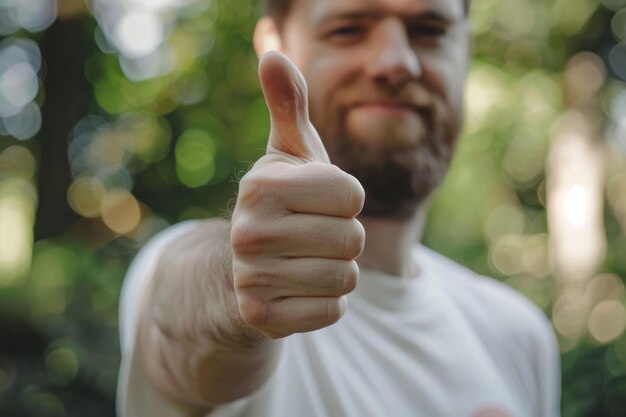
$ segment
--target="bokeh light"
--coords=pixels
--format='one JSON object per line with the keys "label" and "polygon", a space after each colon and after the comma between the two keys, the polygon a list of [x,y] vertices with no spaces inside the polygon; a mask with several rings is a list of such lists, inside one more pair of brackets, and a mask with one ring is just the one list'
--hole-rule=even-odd
{"label": "bokeh light", "polygon": [[621,43],[614,46],[611,50],[609,54],[609,63],[611,67],[615,74],[623,80],[626,80],[626,44]]}
{"label": "bokeh light", "polygon": [[157,49],[164,39],[164,29],[162,21],[155,13],[147,11],[134,11],[124,15],[115,27],[113,38],[121,53],[129,58],[140,58],[146,56]]}
{"label": "bokeh light", "polygon": [[600,274],[591,280],[588,284],[585,290],[585,303],[591,307],[603,301],[620,301],[624,300],[625,292],[625,287],[620,277],[614,274]]}
{"label": "bokeh light", "polygon": [[496,207],[485,222],[484,231],[485,236],[492,242],[494,242],[507,235],[519,235],[523,234],[525,221],[525,217],[523,212],[519,206],[507,205],[501,205],[503,206]]}
{"label": "bokeh light", "polygon": [[626,8],[625,8],[618,11],[613,17],[611,21],[611,27],[615,36],[619,41],[626,42]]}
{"label": "bokeh light", "polygon": [[40,130],[42,126],[42,115],[39,106],[36,104],[31,102],[20,109],[18,113],[3,117],[0,121],[0,133],[6,133],[18,139],[23,140],[29,139],[36,135]]}
{"label": "bokeh light", "polygon": [[556,28],[564,35],[573,35],[580,31],[592,16],[597,7],[597,2],[584,0],[558,0],[554,2],[551,17]]}
{"label": "bokeh light", "polygon": [[38,75],[41,65],[41,57],[39,49],[36,43],[30,40],[13,38],[8,38],[0,42],[0,135],[10,135],[21,140],[30,139],[40,131],[42,124],[42,115],[38,104],[34,101],[39,93],[39,79]]}
{"label": "bokeh light", "polygon": [[556,126],[554,130],[555,136],[548,161],[548,212],[551,234],[551,242],[553,262],[559,275],[566,281],[586,280],[603,262],[606,252],[606,240],[603,222],[603,198],[604,166],[603,153],[594,142],[594,137],[600,132],[594,132],[583,113],[574,112],[566,115]]}
{"label": "bokeh light", "polygon": [[174,69],[176,58],[165,43],[176,26],[176,11],[187,5],[193,5],[196,0],[93,0],[94,14],[99,21],[100,25],[97,33],[100,38],[100,44],[103,50],[108,50],[111,46],[120,52],[120,62],[122,70],[131,80],[140,81],[164,76]]}
{"label": "bokeh light", "polygon": [[122,189],[112,189],[103,198],[100,209],[104,223],[114,232],[118,234],[128,234],[135,230],[140,224],[142,217],[141,209],[139,204],[135,197],[129,191]]}
{"label": "bokeh light", "polygon": [[604,84],[606,76],[603,61],[596,55],[589,52],[583,52],[575,55],[569,60],[564,74],[563,87],[566,101],[570,105],[580,104],[595,99]]}
{"label": "bokeh light", "polygon": [[34,188],[28,181],[18,178],[0,181],[0,287],[11,285],[20,279],[24,278],[30,267],[33,239],[33,234],[32,230],[36,200],[36,192]]}
{"label": "bokeh light", "polygon": [[31,181],[35,174],[36,164],[35,158],[29,150],[21,146],[14,145],[6,148],[0,154],[0,288],[15,284],[23,279],[30,268],[33,242],[33,233],[32,229],[37,201],[36,191]]}
{"label": "bokeh light", "polygon": [[30,64],[25,62],[17,62],[5,71],[0,78],[0,90],[4,98],[12,105],[16,107],[22,107],[28,103],[36,97],[38,90],[38,80],[37,75]]}
{"label": "bokeh light", "polygon": [[594,307],[590,314],[588,324],[590,335],[600,343],[608,343],[618,338],[623,333],[626,328],[626,310],[622,301],[607,300],[599,303]]}
{"label": "bokeh light", "polygon": [[186,132],[178,139],[175,152],[177,173],[180,180],[189,187],[198,187],[207,184],[213,177],[215,173],[215,143],[209,134],[201,130],[193,129]]}
{"label": "bokeh light", "polygon": [[577,291],[568,291],[557,298],[554,303],[552,314],[552,323],[560,339],[560,346],[562,351],[566,351],[573,348],[576,345],[586,329],[588,314],[588,307],[584,302],[583,294]]}
{"label": "bokeh light", "polygon": [[[261,3],[239,0],[0,0],[0,109],[0,299],[13,335],[0,349],[0,415],[114,416],[115,380],[119,362],[116,310],[122,277],[131,257],[157,232],[178,221],[229,215],[234,203],[237,179],[263,154],[270,129],[266,105],[259,88],[256,57],[252,44],[253,23]],[[552,319],[563,357],[563,417],[621,416],[626,406],[626,324],[625,312],[626,248],[626,89],[624,48],[626,44],[626,0],[484,0],[472,2],[471,18],[476,38],[467,82],[465,131],[445,184],[433,198],[424,243],[483,274],[494,277],[528,297]],[[51,83],[65,69],[55,58],[71,56],[72,68],[84,67],[63,92],[62,117],[43,118],[60,110],[49,105],[60,95]],[[65,41],[74,36],[81,41],[81,48],[68,48]],[[45,231],[49,224],[60,224],[56,233]]]}
{"label": "bokeh light", "polygon": [[58,384],[67,384],[73,380],[77,376],[79,368],[79,361],[74,351],[66,347],[62,347],[54,349],[47,354],[45,360],[45,364],[48,371],[54,374]]}
{"label": "bokeh light", "polygon": [[99,179],[86,176],[82,176],[74,179],[68,190],[68,201],[73,210],[81,216],[89,218],[95,218],[101,215],[101,208],[106,194],[106,190],[104,184]]}
{"label": "bokeh light", "polygon": [[626,8],[626,0],[601,0],[601,3],[606,7],[611,10],[613,10],[617,11],[623,8]]}
{"label": "bokeh light", "polygon": [[0,4],[0,35],[9,35],[23,28],[31,32],[40,32],[48,28],[54,21],[57,16],[57,0],[3,0]]}

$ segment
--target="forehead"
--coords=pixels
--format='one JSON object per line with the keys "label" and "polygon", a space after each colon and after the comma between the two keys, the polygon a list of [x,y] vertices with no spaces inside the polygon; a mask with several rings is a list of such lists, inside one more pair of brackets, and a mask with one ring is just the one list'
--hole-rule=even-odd
{"label": "forehead", "polygon": [[359,14],[364,13],[385,15],[390,14],[401,15],[417,15],[429,13],[435,13],[451,21],[459,20],[464,17],[464,11],[463,0],[293,0],[291,15],[297,19],[304,19],[312,23],[321,22],[332,16],[339,15]]}

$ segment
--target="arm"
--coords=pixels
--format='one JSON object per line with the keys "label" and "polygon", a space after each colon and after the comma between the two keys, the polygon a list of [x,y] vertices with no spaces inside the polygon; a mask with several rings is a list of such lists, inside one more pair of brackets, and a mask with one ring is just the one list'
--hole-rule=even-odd
{"label": "arm", "polygon": [[145,296],[140,298],[137,342],[133,349],[125,349],[125,355],[132,355],[135,365],[126,384],[120,384],[122,416],[200,416],[212,407],[248,396],[268,379],[276,365],[281,339],[294,333],[313,331],[334,324],[345,312],[345,296],[355,288],[359,273],[355,259],[363,249],[364,229],[356,219],[363,205],[364,192],[357,180],[330,164],[322,143],[308,119],[304,79],[286,58],[275,54],[261,62],[260,74],[273,122],[267,152],[241,181],[238,199],[231,222],[215,220],[209,221],[186,233],[160,252],[158,266],[147,277]]}
{"label": "arm", "polygon": [[213,220],[203,223],[174,242],[162,254],[140,315],[138,347],[146,374],[155,387],[174,400],[204,407],[230,402],[247,395],[255,390],[268,378],[274,367],[280,343],[263,335],[249,326],[241,319],[233,287],[232,272],[232,255],[229,242],[230,226],[227,221]]}
{"label": "arm", "polygon": [[[164,416],[171,417],[204,416],[210,408],[210,399],[224,393],[226,400],[230,394],[224,391],[223,378],[215,382],[216,373],[205,375],[195,369],[211,368],[211,362],[222,367],[237,359],[238,352],[248,352],[258,343],[259,353],[256,358],[268,355],[270,359],[259,364],[244,360],[235,362],[235,370],[242,369],[247,365],[260,371],[246,374],[234,388],[239,392],[254,388],[251,384],[262,384],[263,371],[271,372],[272,356],[278,353],[280,343],[266,339],[267,346],[258,334],[247,335],[248,329],[239,334],[233,329],[232,339],[241,338],[247,340],[233,349],[223,348],[217,338],[213,342],[203,334],[194,332],[193,326],[207,326],[220,316],[225,317],[225,323],[236,322],[238,314],[229,316],[225,310],[221,315],[219,306],[232,303],[216,303],[209,310],[206,305],[193,307],[193,298],[176,305],[199,285],[212,287],[215,292],[229,292],[231,272],[228,266],[230,256],[223,257],[224,245],[217,242],[228,236],[229,224],[224,220],[211,220],[204,222],[189,222],[171,228],[161,233],[145,247],[134,261],[126,277],[122,294],[120,317],[123,357],[118,390],[118,415],[123,417]],[[204,266],[217,268],[211,271],[217,282],[206,282],[206,277],[194,277]],[[197,267],[194,271],[180,265],[184,259]],[[206,316],[203,311],[213,310],[219,314],[203,321]],[[224,278],[225,287],[219,288],[219,278]],[[203,387],[209,394],[209,398],[198,398],[205,394]],[[234,375],[229,370],[224,375]],[[202,253],[205,247],[210,251]],[[224,341],[224,345],[232,343]]]}

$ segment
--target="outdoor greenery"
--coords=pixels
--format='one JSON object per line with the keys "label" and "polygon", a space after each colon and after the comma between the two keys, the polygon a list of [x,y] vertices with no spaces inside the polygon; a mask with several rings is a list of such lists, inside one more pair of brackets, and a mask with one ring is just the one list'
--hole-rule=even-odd
{"label": "outdoor greenery", "polygon": [[[117,307],[124,273],[133,256],[151,236],[171,224],[188,219],[228,215],[241,176],[264,151],[269,128],[268,115],[259,87],[251,35],[260,4],[249,0],[94,0],[85,5],[81,0],[0,0],[0,335],[0,416],[113,417],[119,358]],[[562,350],[563,417],[626,416],[626,319],[624,282],[626,273],[626,0],[473,0],[471,18],[475,31],[475,54],[468,79],[466,127],[459,150],[444,187],[435,195],[424,243],[483,274],[500,279],[527,295],[552,319]]]}

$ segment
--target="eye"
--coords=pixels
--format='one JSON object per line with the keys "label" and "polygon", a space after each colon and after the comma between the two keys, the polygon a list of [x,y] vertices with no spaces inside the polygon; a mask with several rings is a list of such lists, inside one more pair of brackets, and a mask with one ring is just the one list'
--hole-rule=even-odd
{"label": "eye", "polygon": [[446,27],[442,26],[432,25],[417,24],[408,27],[408,34],[411,39],[421,40],[419,39],[428,40],[435,40],[442,37],[446,35],[447,31]]}
{"label": "eye", "polygon": [[344,25],[338,27],[334,29],[329,32],[329,37],[338,40],[345,40],[356,39],[364,34],[366,30],[364,26],[360,25]]}

